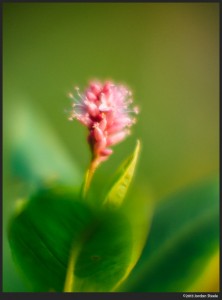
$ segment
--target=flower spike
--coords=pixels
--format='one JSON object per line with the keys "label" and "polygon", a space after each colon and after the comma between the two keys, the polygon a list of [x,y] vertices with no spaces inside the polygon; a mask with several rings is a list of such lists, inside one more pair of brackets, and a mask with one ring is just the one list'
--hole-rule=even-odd
{"label": "flower spike", "polygon": [[74,97],[73,93],[68,94],[73,101],[72,109],[69,116],[69,120],[77,119],[79,121],[89,129],[88,141],[92,152],[92,159],[97,167],[102,161],[106,161],[112,152],[111,147],[125,139],[130,133],[129,129],[135,122],[134,114],[138,114],[138,107],[129,108],[132,103],[132,92],[122,85],[114,84],[113,82],[109,81],[102,83],[98,81],[92,81],[83,94],[81,94],[78,87],[74,87],[77,92],[77,97]]}
{"label": "flower spike", "polygon": [[122,85],[116,84],[110,81],[103,83],[98,81],[94,81],[89,84],[84,93],[80,93],[78,86],[74,88],[76,92],[77,96],[74,96],[73,93],[69,93],[69,97],[72,101],[72,107],[68,119],[71,120],[76,119],[88,128],[88,141],[92,154],[92,160],[86,174],[83,189],[84,198],[91,182],[93,174],[102,161],[106,161],[113,152],[112,147],[125,139],[130,133],[130,128],[136,121],[134,115],[139,113],[138,107],[130,107],[133,101],[132,98],[132,92]]}

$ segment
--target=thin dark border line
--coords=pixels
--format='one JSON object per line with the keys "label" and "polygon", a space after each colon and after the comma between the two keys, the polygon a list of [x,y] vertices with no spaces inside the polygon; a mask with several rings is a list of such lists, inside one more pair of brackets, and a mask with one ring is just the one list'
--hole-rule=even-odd
{"label": "thin dark border line", "polygon": [[[220,2],[219,4],[219,27],[220,25],[219,32],[219,113],[219,138],[219,165],[220,169],[219,178],[219,183],[220,199],[219,203],[220,217],[220,229],[219,227],[220,237],[221,237],[222,227],[221,210],[222,209],[221,200],[222,191],[221,184],[221,176],[222,164],[220,155],[222,147],[221,134],[222,123],[221,116],[221,88],[222,84],[221,69],[222,62],[221,61],[221,51],[222,49],[221,44],[221,40],[222,20],[222,6]],[[220,238],[220,250],[219,248],[220,254],[220,261],[219,280],[219,288],[221,292],[221,262],[221,249],[222,243]]]}
{"label": "thin dark border line", "polygon": [[171,4],[176,3],[184,3],[182,4],[191,3],[216,3],[220,4],[220,0],[199,0],[191,1],[193,0],[181,1],[177,0],[173,1],[169,1],[165,0],[166,1],[161,0],[151,1],[144,0],[144,1],[125,0],[117,1],[119,0],[114,1],[110,0],[104,1],[103,0],[99,1],[89,1],[85,0],[81,1],[69,0],[64,1],[58,0],[46,0],[48,1],[41,0],[37,1],[23,0],[8,0],[6,1],[2,1],[3,4],[12,3],[37,3],[35,4],[42,3],[58,3],[62,4],[67,3],[105,3],[103,4],[110,3],[136,3],[148,3],[154,4],[158,3],[167,4],[167,3]]}

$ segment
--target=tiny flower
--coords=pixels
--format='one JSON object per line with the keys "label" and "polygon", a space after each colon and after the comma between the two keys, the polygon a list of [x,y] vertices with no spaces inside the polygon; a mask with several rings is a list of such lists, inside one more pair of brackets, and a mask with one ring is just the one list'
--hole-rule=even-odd
{"label": "tiny flower", "polygon": [[88,128],[89,133],[88,137],[88,141],[90,145],[93,157],[93,161],[98,165],[103,161],[105,161],[113,152],[110,147],[124,140],[130,133],[130,128],[137,120],[132,116],[139,113],[138,107],[129,108],[133,101],[131,97],[133,93],[124,86],[116,84],[110,81],[103,83],[96,81],[90,83],[85,92],[81,94],[78,87],[74,87],[77,93],[77,98],[72,93],[68,93],[73,102],[71,111],[68,119],[71,120],[76,119]]}

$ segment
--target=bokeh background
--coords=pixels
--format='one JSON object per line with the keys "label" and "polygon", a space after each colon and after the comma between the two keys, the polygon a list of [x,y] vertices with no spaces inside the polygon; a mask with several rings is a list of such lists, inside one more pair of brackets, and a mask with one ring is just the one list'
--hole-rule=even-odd
{"label": "bokeh background", "polygon": [[[21,144],[27,158],[29,151],[36,151],[42,159],[36,162],[35,168],[44,169],[49,159],[54,160],[55,165],[59,164],[60,157],[53,157],[53,153],[43,151],[44,145],[50,142],[56,151],[68,158],[58,166],[69,172],[69,164],[76,165],[76,182],[80,181],[90,157],[85,138],[86,134],[85,128],[76,122],[69,122],[64,111],[71,106],[67,95],[77,84],[82,90],[91,78],[110,79],[120,83],[125,83],[132,88],[135,102],[141,110],[131,136],[123,143],[116,146],[114,155],[97,171],[95,182],[99,183],[104,174],[112,173],[116,167],[134,148],[136,139],[140,138],[142,142],[142,151],[134,184],[142,188],[144,193],[152,194],[153,201],[158,202],[170,194],[194,182],[219,173],[219,4],[215,3],[93,3],[17,3],[4,3],[3,8],[3,161],[4,198],[3,209],[4,225],[3,229],[4,245],[3,285],[4,291],[25,291],[24,286],[12,263],[6,235],[7,224],[15,199],[22,195],[20,180],[15,176],[23,159],[11,155],[17,146]],[[215,278],[214,289],[218,288],[218,278]],[[44,132],[42,139],[38,135],[38,130]],[[212,267],[216,273],[217,263]]]}

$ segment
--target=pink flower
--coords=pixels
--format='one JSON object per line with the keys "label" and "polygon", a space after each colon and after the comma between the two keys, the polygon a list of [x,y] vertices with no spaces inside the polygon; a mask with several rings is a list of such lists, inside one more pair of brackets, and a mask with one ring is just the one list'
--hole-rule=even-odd
{"label": "pink flower", "polygon": [[131,97],[132,93],[124,85],[117,85],[110,81],[103,83],[96,81],[89,83],[89,86],[83,94],[80,94],[79,88],[74,88],[77,92],[77,98],[70,93],[69,96],[73,100],[72,109],[70,112],[69,120],[77,119],[88,128],[89,132],[88,139],[91,149],[93,157],[93,160],[97,162],[97,165],[108,158],[113,153],[111,147],[125,139],[130,133],[130,128],[137,120],[131,116],[138,113],[138,107],[129,108],[133,101]]}

